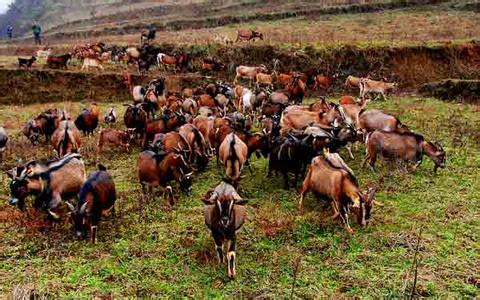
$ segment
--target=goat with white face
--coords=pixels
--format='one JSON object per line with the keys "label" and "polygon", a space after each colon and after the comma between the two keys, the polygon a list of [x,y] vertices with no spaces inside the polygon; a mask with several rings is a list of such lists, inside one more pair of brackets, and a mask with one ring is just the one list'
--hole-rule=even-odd
{"label": "goat with white face", "polygon": [[241,198],[233,186],[222,181],[214,190],[209,192],[202,200],[205,205],[205,222],[207,226],[211,231],[215,244],[220,264],[224,262],[224,251],[225,241],[227,241],[227,256],[226,254],[228,275],[232,279],[236,273],[235,263],[236,257],[236,231],[240,229],[244,222],[246,217],[246,212],[245,205],[248,201]]}

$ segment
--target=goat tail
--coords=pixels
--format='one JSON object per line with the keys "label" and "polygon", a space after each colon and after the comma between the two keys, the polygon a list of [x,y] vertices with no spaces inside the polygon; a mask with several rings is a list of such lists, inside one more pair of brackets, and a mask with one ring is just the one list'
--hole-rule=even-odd
{"label": "goat tail", "polygon": [[230,156],[229,154],[231,168],[230,175],[232,178],[236,178],[237,172],[236,168],[235,170],[235,164],[237,160],[238,162],[238,158],[235,147],[235,135],[233,135],[230,144]]}
{"label": "goat tail", "polygon": [[107,171],[107,169],[103,164],[99,163],[97,166],[98,170],[101,171]]}
{"label": "goat tail", "polygon": [[70,137],[68,129],[68,121],[65,126],[65,129],[62,140],[61,141],[61,153],[60,150],[58,154],[60,157],[60,153],[64,154],[62,156],[66,154],[69,142],[70,142]]}

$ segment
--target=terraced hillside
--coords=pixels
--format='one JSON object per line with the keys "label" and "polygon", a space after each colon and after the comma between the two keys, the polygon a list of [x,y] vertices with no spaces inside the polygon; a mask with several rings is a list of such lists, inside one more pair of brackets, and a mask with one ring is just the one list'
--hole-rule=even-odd
{"label": "terraced hillside", "polygon": [[386,0],[326,0],[317,2],[305,1],[280,1],[276,0],[256,1],[245,0],[237,1],[230,1],[181,0],[177,1],[165,0],[91,0],[83,1],[61,0],[16,0],[11,6],[10,10],[4,16],[0,16],[0,27],[4,27],[8,23],[12,23],[15,27],[17,33],[21,35],[28,31],[33,21],[37,20],[43,25],[44,29],[51,32],[94,31],[101,27],[113,27],[122,28],[138,24],[162,21],[163,22],[186,19],[192,19],[225,16],[233,17],[266,13],[293,12],[324,7],[349,5],[357,3],[380,3],[391,2]]}

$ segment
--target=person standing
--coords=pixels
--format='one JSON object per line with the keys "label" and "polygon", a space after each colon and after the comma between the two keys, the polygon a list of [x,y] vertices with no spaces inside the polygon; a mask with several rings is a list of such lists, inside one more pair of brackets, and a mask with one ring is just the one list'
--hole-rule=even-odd
{"label": "person standing", "polygon": [[10,25],[8,25],[7,28],[7,35],[10,40],[13,38],[13,27]]}
{"label": "person standing", "polygon": [[32,30],[34,38],[35,44],[41,45],[41,28],[39,24],[37,23],[36,23],[32,26]]}

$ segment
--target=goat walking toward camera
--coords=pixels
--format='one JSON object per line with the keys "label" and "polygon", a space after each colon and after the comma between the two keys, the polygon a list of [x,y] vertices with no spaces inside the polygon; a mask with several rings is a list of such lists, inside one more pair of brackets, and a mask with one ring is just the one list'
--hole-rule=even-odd
{"label": "goat walking toward camera", "polygon": [[223,263],[225,258],[224,253],[225,240],[228,251],[226,257],[227,263],[228,277],[234,278],[236,271],[235,265],[236,259],[236,232],[241,228],[245,221],[246,217],[246,210],[245,205],[248,201],[241,198],[233,186],[222,181],[214,190],[209,192],[202,200],[205,205],[205,223],[211,231],[214,240],[219,262]]}

